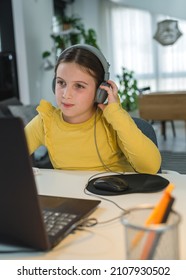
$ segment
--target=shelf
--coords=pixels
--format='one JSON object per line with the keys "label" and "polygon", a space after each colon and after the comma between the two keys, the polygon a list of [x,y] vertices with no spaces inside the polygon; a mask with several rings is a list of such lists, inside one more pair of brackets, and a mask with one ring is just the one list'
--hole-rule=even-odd
{"label": "shelf", "polygon": [[54,36],[59,36],[57,35],[62,36],[67,36],[71,34],[80,34],[81,33],[80,30],[76,29],[67,29],[69,30],[64,30],[57,33],[57,32],[51,34]]}

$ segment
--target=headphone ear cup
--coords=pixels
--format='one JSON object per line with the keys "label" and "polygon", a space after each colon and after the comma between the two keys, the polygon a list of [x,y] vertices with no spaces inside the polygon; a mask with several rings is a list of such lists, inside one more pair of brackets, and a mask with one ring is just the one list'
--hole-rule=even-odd
{"label": "headphone ear cup", "polygon": [[[108,96],[108,94],[106,90],[102,89],[99,87],[96,92],[95,100],[95,104],[96,103],[100,104],[99,103],[103,104],[106,100]],[[109,87],[111,86],[106,82],[102,82],[101,85],[103,85]]]}
{"label": "headphone ear cup", "polygon": [[55,90],[56,78],[54,77],[52,81],[52,90],[55,95]]}

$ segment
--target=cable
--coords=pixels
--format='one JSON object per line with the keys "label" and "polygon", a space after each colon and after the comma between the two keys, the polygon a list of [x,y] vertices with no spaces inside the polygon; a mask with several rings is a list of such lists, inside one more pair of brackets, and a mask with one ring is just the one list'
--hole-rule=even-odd
{"label": "cable", "polygon": [[111,168],[106,165],[103,160],[99,150],[97,141],[96,128],[96,123],[98,108],[96,108],[95,116],[94,121],[94,141],[96,149],[97,154],[101,163],[105,170],[105,171],[110,172],[116,174],[122,175],[125,173],[123,172],[119,172],[111,170]]}
{"label": "cable", "polygon": [[102,165],[105,169],[107,171],[112,172],[112,170],[110,170],[110,168],[106,165],[105,164],[100,154],[98,147],[96,135],[96,121],[98,108],[96,108],[95,116],[94,121],[94,141],[96,149],[97,154]]}
{"label": "cable", "polygon": [[[86,188],[88,184],[89,180],[88,181],[86,185],[85,184],[84,192],[85,194],[91,196],[102,199],[103,200],[107,201],[113,204],[123,212],[125,213],[129,213],[127,212],[129,211],[123,208],[118,204],[112,200],[111,200],[100,195],[94,194],[87,192],[87,189]],[[89,177],[91,178],[94,176]]]}
{"label": "cable", "polygon": [[87,195],[95,197],[113,204],[122,211],[122,214],[116,217],[100,222],[95,218],[90,219],[91,225],[87,225],[86,222],[89,222],[89,220],[88,218],[82,226],[87,227],[99,225],[109,223],[120,218],[122,218],[120,217],[129,213],[129,210],[125,209],[118,204],[112,200],[107,198],[100,195],[94,194],[87,191],[87,186],[91,179],[92,179],[97,176],[100,176],[100,174],[104,174],[108,172],[103,172],[101,173],[97,173],[93,175],[90,177],[89,178],[84,188],[84,193]]}

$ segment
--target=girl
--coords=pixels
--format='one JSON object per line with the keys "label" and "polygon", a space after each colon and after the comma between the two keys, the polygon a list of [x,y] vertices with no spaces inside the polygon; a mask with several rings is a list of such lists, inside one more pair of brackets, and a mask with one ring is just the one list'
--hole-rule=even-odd
{"label": "girl", "polygon": [[[126,172],[155,173],[159,170],[161,163],[161,157],[158,149],[154,143],[139,130],[131,117],[120,105],[117,86],[113,81],[107,79],[107,85],[100,85],[108,75],[103,55],[99,50],[87,45],[74,45],[62,52],[57,61],[55,69],[55,75],[53,84],[58,109],[49,102],[42,100],[37,108],[38,114],[25,128],[30,154],[31,154],[41,145],[45,145],[47,149],[52,164],[55,169],[72,170],[86,170]],[[95,101],[95,97],[98,93],[97,89],[104,90],[99,94],[108,94],[107,104],[100,104]]]}

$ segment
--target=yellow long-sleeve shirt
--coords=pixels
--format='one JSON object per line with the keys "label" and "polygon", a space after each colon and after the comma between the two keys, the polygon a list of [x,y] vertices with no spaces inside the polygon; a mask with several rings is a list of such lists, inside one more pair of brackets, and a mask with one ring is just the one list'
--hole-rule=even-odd
{"label": "yellow long-sleeve shirt", "polygon": [[[47,147],[50,159],[52,164],[55,169],[78,170],[94,170],[101,171],[105,170],[104,165],[108,167],[113,171],[136,171],[142,173],[155,173],[159,170],[161,163],[161,157],[158,149],[154,143],[139,130],[129,114],[121,108],[120,104],[114,103],[108,105],[103,112],[100,109],[96,114],[96,126],[95,123],[95,115],[86,122],[78,124],[72,124],[68,123],[63,120],[61,110],[53,106],[48,102],[43,99],[37,109],[39,114],[26,126],[25,130],[30,153],[31,155],[41,144]],[[100,157],[99,156],[97,150],[99,151]]]}

